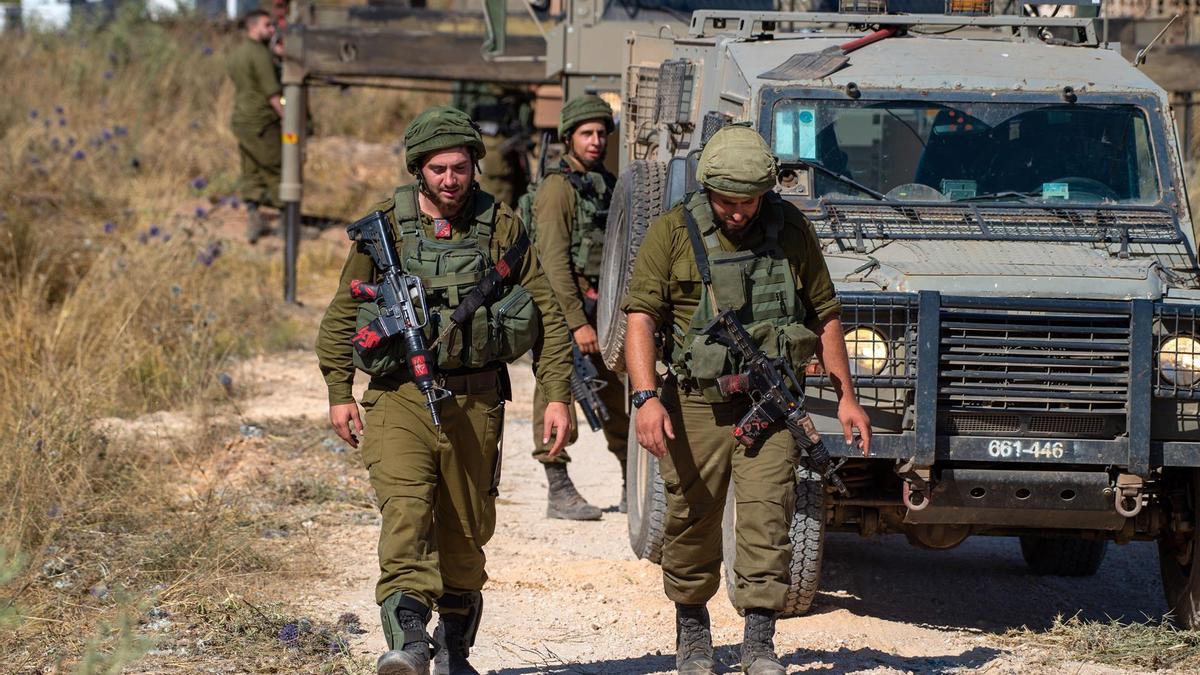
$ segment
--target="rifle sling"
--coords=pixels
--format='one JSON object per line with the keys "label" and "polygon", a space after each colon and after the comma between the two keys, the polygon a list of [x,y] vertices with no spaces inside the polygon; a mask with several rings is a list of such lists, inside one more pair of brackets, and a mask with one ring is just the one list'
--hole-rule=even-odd
{"label": "rifle sling", "polygon": [[503,281],[514,272],[528,251],[531,243],[528,234],[522,230],[518,238],[504,254],[494,267],[490,269],[479,283],[471,290],[454,311],[450,318],[453,325],[462,326],[471,320],[476,311],[484,305]]}
{"label": "rifle sling", "polygon": [[689,209],[685,206],[683,210],[689,238],[696,260],[697,267],[702,281],[708,294],[714,313],[718,311],[718,307],[715,294],[713,293],[709,259],[707,255],[707,250],[699,230],[699,226]]}

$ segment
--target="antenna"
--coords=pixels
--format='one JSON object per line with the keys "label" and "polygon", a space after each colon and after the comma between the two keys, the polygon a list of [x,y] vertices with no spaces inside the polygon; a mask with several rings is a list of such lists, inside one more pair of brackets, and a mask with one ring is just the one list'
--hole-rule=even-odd
{"label": "antenna", "polygon": [[1155,37],[1145,47],[1138,51],[1133,62],[1135,67],[1143,65],[1145,63],[1148,54],[1158,41],[1167,31],[1176,20],[1180,18],[1180,14],[1175,14]]}

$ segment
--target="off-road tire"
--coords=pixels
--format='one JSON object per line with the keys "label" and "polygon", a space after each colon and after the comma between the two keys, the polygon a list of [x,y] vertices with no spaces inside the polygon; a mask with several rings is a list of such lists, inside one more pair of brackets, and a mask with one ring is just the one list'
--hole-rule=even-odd
{"label": "off-road tire", "polygon": [[650,222],[663,212],[666,177],[666,164],[637,159],[620,176],[615,186],[607,222],[599,292],[601,300],[597,309],[598,336],[602,359],[610,370],[620,373],[625,372],[624,349],[626,330],[626,316],[619,308],[619,303],[624,296],[637,252]]}
{"label": "off-road tire", "polygon": [[[1200,550],[1196,550],[1200,542],[1194,528],[1187,532],[1178,534],[1168,529],[1158,540],[1159,564],[1164,594],[1172,620],[1180,628],[1190,630],[1200,629]],[[1168,509],[1182,511],[1186,522],[1198,523],[1200,516],[1200,470],[1190,470],[1181,481],[1172,486],[1168,485]],[[1175,518],[1169,513],[1164,516],[1164,522],[1172,522]]]}
{"label": "off-road tire", "polygon": [[665,487],[657,458],[639,446],[636,435],[636,409],[631,407],[626,467],[627,519],[630,545],[636,556],[656,564],[661,563],[666,511]]}
{"label": "off-road tire", "polygon": [[1108,544],[1108,540],[1045,537],[1026,535],[1019,538],[1022,555],[1026,563],[1035,574],[1074,577],[1092,576],[1097,573],[1104,559]]}
{"label": "off-road tire", "polygon": [[[789,534],[791,542],[790,583],[784,608],[779,612],[780,619],[801,616],[808,612],[819,588],[823,552],[825,521],[825,491],[823,481],[819,473],[802,465],[796,468],[795,503]],[[735,524],[736,514],[733,486],[729,490],[723,522],[723,558],[727,593],[732,604],[734,598],[735,583],[734,566],[736,555]]]}

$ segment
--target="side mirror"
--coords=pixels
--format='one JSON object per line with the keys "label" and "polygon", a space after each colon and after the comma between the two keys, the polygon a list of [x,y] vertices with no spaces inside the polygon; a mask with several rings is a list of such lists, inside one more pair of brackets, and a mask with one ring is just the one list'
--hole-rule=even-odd
{"label": "side mirror", "polygon": [[503,55],[506,51],[507,33],[507,0],[482,0],[484,9],[484,21],[486,32],[486,36],[482,49],[483,54],[486,59]]}

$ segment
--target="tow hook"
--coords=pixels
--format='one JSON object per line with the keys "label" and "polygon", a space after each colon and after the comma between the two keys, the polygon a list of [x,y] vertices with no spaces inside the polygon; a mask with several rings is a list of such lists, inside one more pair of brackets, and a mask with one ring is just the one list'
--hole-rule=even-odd
{"label": "tow hook", "polygon": [[1114,496],[1114,506],[1117,513],[1124,517],[1131,518],[1139,514],[1143,506],[1143,499],[1142,490],[1144,486],[1143,479],[1139,476],[1128,474],[1119,474],[1114,487],[1109,487]]}
{"label": "tow hook", "polygon": [[931,470],[927,468],[917,468],[913,459],[909,459],[896,467],[896,473],[903,480],[902,489],[902,501],[906,508],[913,511],[920,511],[925,509],[929,506],[932,492]]}

